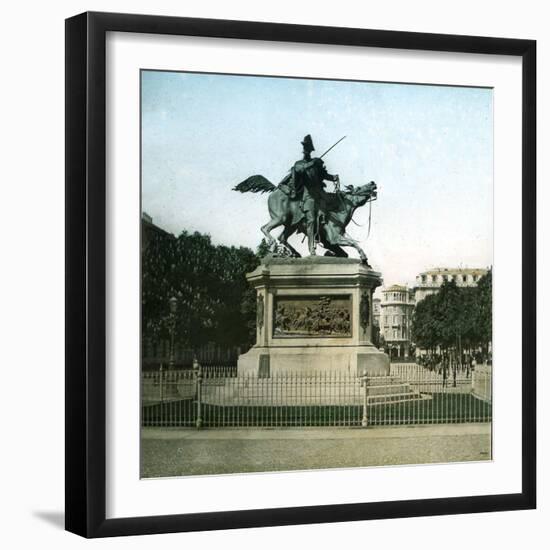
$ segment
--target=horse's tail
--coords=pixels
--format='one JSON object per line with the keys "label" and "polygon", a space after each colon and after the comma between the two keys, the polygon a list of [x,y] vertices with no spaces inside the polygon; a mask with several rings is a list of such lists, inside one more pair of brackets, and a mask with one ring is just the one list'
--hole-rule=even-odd
{"label": "horse's tail", "polygon": [[277,187],[271,183],[268,179],[261,175],[253,175],[248,178],[234,187],[233,190],[238,191],[242,193],[248,192],[259,193],[271,192]]}

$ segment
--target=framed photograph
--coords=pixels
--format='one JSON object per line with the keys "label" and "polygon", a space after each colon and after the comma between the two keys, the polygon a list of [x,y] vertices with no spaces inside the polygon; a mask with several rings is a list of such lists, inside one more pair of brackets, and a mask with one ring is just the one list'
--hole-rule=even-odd
{"label": "framed photograph", "polygon": [[536,120],[536,43],[528,40],[105,13],[85,13],[66,20],[66,529],[85,538],[526,509],[535,508]]}

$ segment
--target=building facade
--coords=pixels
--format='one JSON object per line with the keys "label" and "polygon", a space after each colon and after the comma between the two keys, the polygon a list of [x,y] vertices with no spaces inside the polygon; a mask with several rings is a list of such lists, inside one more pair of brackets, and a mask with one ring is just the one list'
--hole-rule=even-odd
{"label": "building facade", "polygon": [[381,299],[379,298],[373,298],[372,305],[373,303],[373,325],[379,327],[380,325],[381,303]]}
{"label": "building facade", "polygon": [[372,322],[373,326],[372,339],[373,344],[378,348],[382,347],[381,346],[381,334],[380,325],[381,303],[381,298],[373,298],[372,303]]}
{"label": "building facade", "polygon": [[410,356],[411,348],[411,324],[415,301],[415,297],[414,290],[402,285],[394,285],[382,290],[382,299],[380,303],[380,310],[379,319],[380,333],[383,338],[385,348],[392,359],[407,358]]}
{"label": "building facade", "polygon": [[416,285],[414,291],[416,304],[429,295],[437,293],[444,282],[449,282],[453,281],[460,287],[467,287],[476,286],[480,278],[487,274],[488,270],[480,268],[436,268],[419,274],[416,278]]}

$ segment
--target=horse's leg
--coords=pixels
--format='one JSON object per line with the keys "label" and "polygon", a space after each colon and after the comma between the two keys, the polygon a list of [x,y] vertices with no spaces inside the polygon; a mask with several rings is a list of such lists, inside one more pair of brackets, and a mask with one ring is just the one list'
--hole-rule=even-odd
{"label": "horse's leg", "polygon": [[348,257],[348,253],[339,246],[339,240],[343,235],[340,229],[335,227],[333,223],[324,224],[321,238],[321,242],[322,246],[328,250],[326,256],[343,257]]}
{"label": "horse's leg", "polygon": [[325,254],[326,256],[343,257],[348,257],[348,256],[347,252],[340,247],[340,246],[327,243],[328,242],[324,242],[323,241],[322,246],[327,249],[328,252]]}
{"label": "horse's leg", "polygon": [[261,227],[261,231],[265,236],[267,240],[270,247],[275,248],[277,244],[277,240],[269,233],[277,227],[283,225],[284,221],[280,216],[276,218],[272,218],[268,223]]}
{"label": "horse's leg", "polygon": [[350,246],[356,249],[359,254],[361,260],[367,267],[371,267],[368,262],[367,256],[363,250],[359,245],[357,241],[348,236],[344,234],[340,234],[335,236],[335,241],[333,244],[340,246]]}
{"label": "horse's leg", "polygon": [[269,196],[268,201],[268,208],[271,219],[268,223],[261,227],[261,231],[265,236],[269,245],[276,252],[277,240],[269,233],[274,229],[286,223],[289,212],[289,201],[287,196],[279,189],[275,189]]}
{"label": "horse's leg", "polygon": [[280,243],[288,249],[291,253],[293,257],[302,257],[293,246],[288,243],[288,239],[290,235],[292,235],[295,230],[295,228],[289,225],[285,225],[284,229],[278,239]]}

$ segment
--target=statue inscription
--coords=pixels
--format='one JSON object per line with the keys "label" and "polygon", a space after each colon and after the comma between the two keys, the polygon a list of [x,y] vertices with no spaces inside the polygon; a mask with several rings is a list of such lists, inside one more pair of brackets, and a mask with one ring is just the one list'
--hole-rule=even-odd
{"label": "statue inscription", "polygon": [[274,337],[351,337],[351,295],[326,295],[324,296],[280,296],[275,298],[274,317]]}

